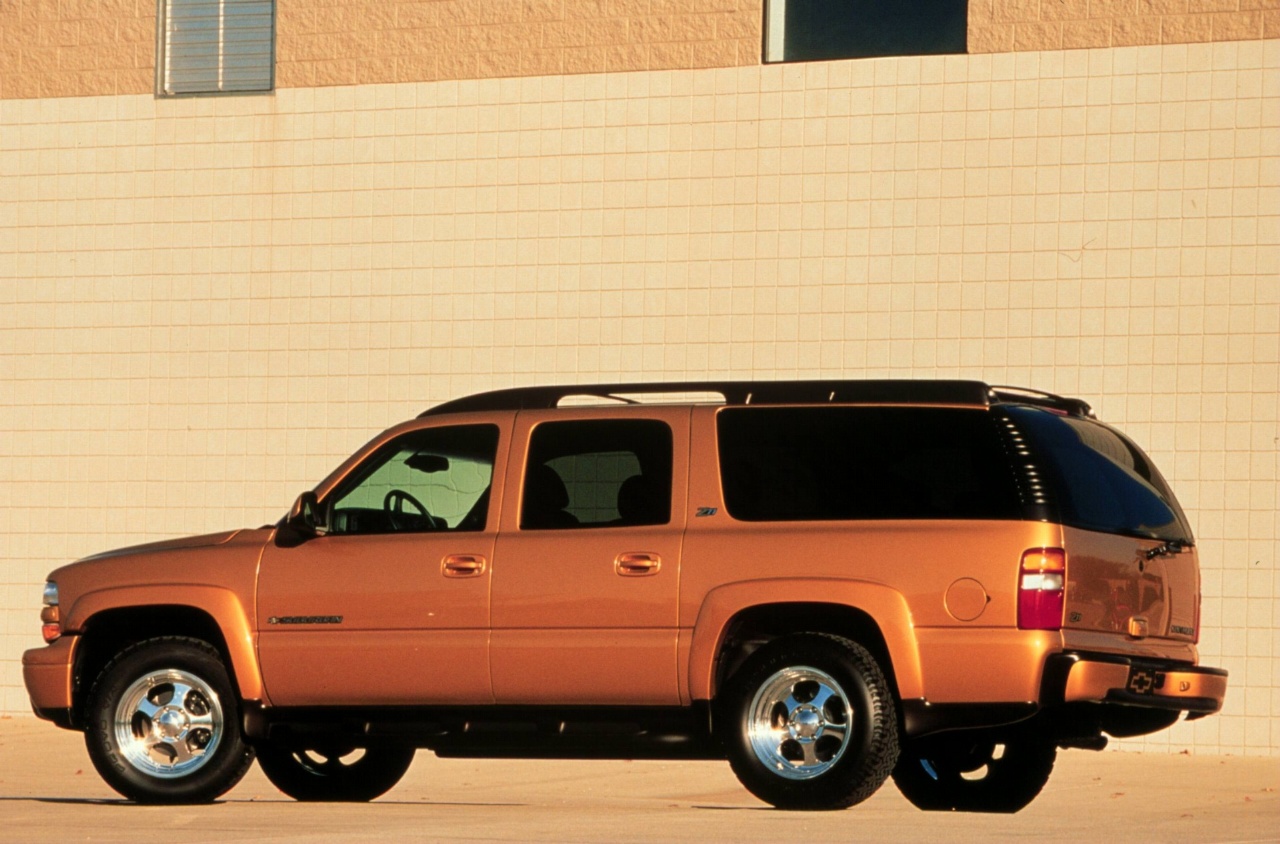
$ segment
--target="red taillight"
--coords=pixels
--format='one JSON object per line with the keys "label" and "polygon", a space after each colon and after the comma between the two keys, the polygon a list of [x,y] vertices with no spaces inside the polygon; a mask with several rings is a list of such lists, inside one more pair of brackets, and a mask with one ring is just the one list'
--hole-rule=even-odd
{"label": "red taillight", "polygon": [[44,624],[42,627],[42,635],[45,642],[49,644],[55,641],[61,637],[61,629],[60,624]]}
{"label": "red taillight", "polygon": [[1018,605],[1018,628],[1032,630],[1059,630],[1062,626],[1065,590],[1066,556],[1064,549],[1054,548],[1040,548],[1026,550],[1022,556],[1019,574]]}

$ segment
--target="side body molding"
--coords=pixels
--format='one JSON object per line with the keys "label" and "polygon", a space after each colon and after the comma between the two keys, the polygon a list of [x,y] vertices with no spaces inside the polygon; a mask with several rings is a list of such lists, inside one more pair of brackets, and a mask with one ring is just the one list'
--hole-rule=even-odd
{"label": "side body molding", "polygon": [[896,681],[899,700],[923,697],[920,661],[910,609],[904,596],[892,588],[875,582],[830,578],[746,580],[718,587],[708,592],[700,608],[693,631],[688,671],[690,696],[697,701],[714,698],[717,658],[732,620],[744,611],[780,604],[820,604],[863,612],[876,624],[884,640],[893,664],[889,666]]}

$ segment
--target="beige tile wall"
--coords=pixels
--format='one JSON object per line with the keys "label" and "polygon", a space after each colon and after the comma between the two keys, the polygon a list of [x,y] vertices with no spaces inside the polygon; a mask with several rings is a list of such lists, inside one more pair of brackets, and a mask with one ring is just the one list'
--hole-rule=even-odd
{"label": "beige tile wall", "polygon": [[37,602],[46,571],[80,555],[141,540],[267,522],[375,431],[449,397],[502,385],[571,381],[740,377],[974,377],[1080,395],[1150,449],[1180,494],[1200,537],[1204,574],[1203,658],[1233,672],[1226,712],[1135,744],[1152,749],[1280,753],[1280,689],[1277,476],[1280,466],[1280,40],[739,68],[281,90],[274,96],[158,101],[149,96],[4,101],[0,116],[0,709],[25,711],[17,658],[38,641]]}

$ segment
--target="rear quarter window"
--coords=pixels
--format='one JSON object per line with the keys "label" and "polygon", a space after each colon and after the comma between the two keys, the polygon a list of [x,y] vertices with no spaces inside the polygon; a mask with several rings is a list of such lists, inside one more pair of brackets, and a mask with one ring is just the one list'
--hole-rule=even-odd
{"label": "rear quarter window", "polygon": [[1090,530],[1166,540],[1193,541],[1190,529],[1175,496],[1148,456],[1123,435],[1106,425],[1087,419],[1061,416],[1035,408],[1013,406],[1006,411],[1019,429],[1028,434],[1037,460],[1042,464],[1050,482],[1052,503],[1057,511],[1057,520],[1066,525]]}
{"label": "rear quarter window", "polygon": [[854,407],[807,408],[728,408],[719,413],[717,428],[722,487],[726,509],[737,520],[752,521],[911,519],[1020,519],[1021,511],[1016,485],[993,420],[986,411],[952,408]]}

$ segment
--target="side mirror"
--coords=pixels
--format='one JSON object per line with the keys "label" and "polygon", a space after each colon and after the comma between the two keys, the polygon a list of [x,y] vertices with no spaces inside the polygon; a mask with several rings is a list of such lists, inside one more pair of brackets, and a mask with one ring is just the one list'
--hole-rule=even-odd
{"label": "side mirror", "polygon": [[291,528],[298,533],[307,536],[316,536],[323,535],[326,531],[323,518],[315,492],[310,490],[304,492],[297,497],[286,518],[285,525]]}

